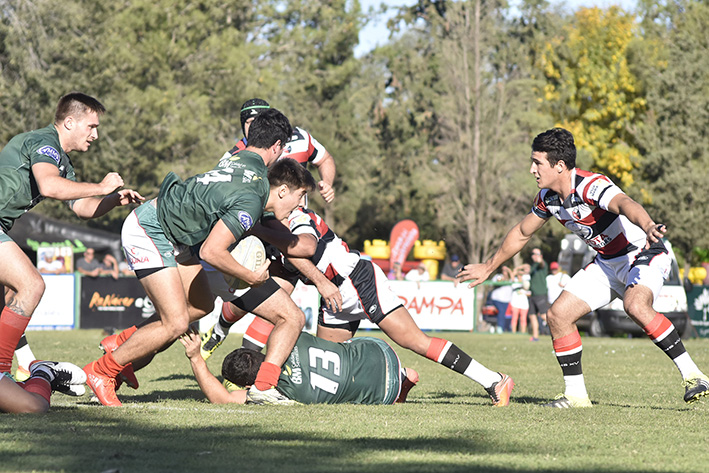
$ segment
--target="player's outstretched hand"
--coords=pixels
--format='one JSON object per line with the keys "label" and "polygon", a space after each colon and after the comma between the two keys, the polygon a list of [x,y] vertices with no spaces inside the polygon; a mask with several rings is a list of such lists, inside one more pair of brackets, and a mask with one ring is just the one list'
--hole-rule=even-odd
{"label": "player's outstretched hand", "polygon": [[471,288],[483,283],[489,276],[490,272],[485,264],[469,264],[464,266],[455,279],[460,282],[469,281],[468,287]]}
{"label": "player's outstretched hand", "polygon": [[121,176],[116,172],[109,172],[103,179],[100,184],[103,190],[103,195],[107,195],[112,193],[123,186],[124,182]]}
{"label": "player's outstretched hand", "polygon": [[334,312],[339,312],[342,308],[342,296],[337,286],[329,280],[325,280],[318,285],[317,288],[324,300],[326,307],[330,308]]}
{"label": "player's outstretched hand", "polygon": [[190,330],[182,335],[178,338],[185,348],[185,352],[186,356],[190,359],[197,357],[201,358],[200,351],[200,338],[198,334],[192,330]]}
{"label": "player's outstretched hand", "polygon": [[117,192],[119,199],[119,205],[122,206],[128,205],[134,203],[139,203],[145,200],[145,199],[142,195],[135,191],[130,189],[125,189]]}
{"label": "player's outstretched hand", "polygon": [[327,182],[320,180],[317,185],[320,193],[326,203],[330,203],[334,200],[335,192],[333,188]]}

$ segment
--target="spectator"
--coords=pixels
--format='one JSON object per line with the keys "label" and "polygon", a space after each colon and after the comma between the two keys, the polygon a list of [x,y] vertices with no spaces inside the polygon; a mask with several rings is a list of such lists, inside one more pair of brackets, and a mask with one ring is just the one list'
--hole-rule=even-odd
{"label": "spectator", "polygon": [[41,274],[58,274],[65,273],[64,265],[62,261],[53,257],[52,253],[44,251],[41,257],[38,261],[37,266],[38,269]]}
{"label": "spectator", "polygon": [[426,266],[423,262],[420,262],[417,267],[406,273],[404,280],[418,282],[427,281],[431,280]]}
{"label": "spectator", "polygon": [[124,257],[118,264],[118,269],[121,276],[128,277],[134,276],[134,272],[133,272]]}
{"label": "spectator", "polygon": [[548,269],[540,248],[534,248],[532,251],[532,263],[530,266],[530,295],[528,316],[532,331],[531,341],[539,341],[540,324],[545,334],[549,334],[546,328],[546,313],[549,307],[547,300],[547,290],[546,277],[548,274]]}
{"label": "spectator", "polygon": [[508,309],[513,293],[513,288],[511,283],[512,277],[512,270],[506,266],[502,266],[502,272],[495,275],[492,279],[493,282],[504,283],[495,287],[490,293],[489,297],[492,304],[496,307],[498,312],[497,317],[497,333],[508,332],[511,330],[511,315],[508,315]]}
{"label": "spectator", "polygon": [[402,269],[401,263],[397,262],[394,262],[391,269],[390,270],[387,275],[389,280],[404,280],[404,277]]}
{"label": "spectator", "polygon": [[459,282],[456,278],[458,274],[462,267],[458,254],[452,254],[449,262],[445,263],[441,272],[440,279],[448,281],[453,281],[455,286],[457,286]]}
{"label": "spectator", "polygon": [[97,277],[100,273],[100,263],[95,258],[95,250],[92,248],[87,248],[84,253],[82,258],[78,259],[76,264],[76,268],[79,273],[85,276]]}
{"label": "spectator", "polygon": [[119,273],[117,261],[114,256],[109,253],[106,253],[103,258],[100,264],[99,269],[99,276],[110,276],[114,278],[114,279],[118,279]]}
{"label": "spectator", "polygon": [[527,263],[516,268],[513,272],[513,282],[512,286],[513,292],[509,305],[511,314],[511,332],[516,334],[518,321],[520,332],[526,333],[527,329],[527,316],[529,308],[529,297],[530,293],[529,289],[530,285],[529,266]]}
{"label": "spectator", "polygon": [[551,273],[546,277],[546,281],[548,290],[547,297],[548,295],[548,302],[550,305],[560,296],[563,289],[570,280],[570,276],[561,270],[558,262],[552,262],[549,267]]}

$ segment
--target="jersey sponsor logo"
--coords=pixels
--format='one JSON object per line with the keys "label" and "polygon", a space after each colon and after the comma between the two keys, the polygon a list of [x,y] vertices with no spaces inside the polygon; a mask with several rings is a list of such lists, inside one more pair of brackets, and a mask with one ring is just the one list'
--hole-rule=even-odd
{"label": "jersey sponsor logo", "polygon": [[248,170],[244,170],[242,181],[242,183],[248,183],[253,181],[255,177],[256,173],[254,171]]}
{"label": "jersey sponsor logo", "polygon": [[238,211],[238,219],[244,229],[245,230],[249,230],[253,225],[253,220],[249,213],[248,213],[244,211],[240,211],[239,213]]}
{"label": "jersey sponsor logo", "polygon": [[291,373],[290,377],[293,384],[300,385],[303,381],[302,374],[302,370],[300,361],[299,350],[297,346],[292,350],[290,357],[289,356]]}
{"label": "jersey sponsor logo", "polygon": [[47,156],[51,158],[58,164],[59,164],[61,157],[59,153],[54,147],[50,146],[47,145],[42,147],[37,150],[37,154],[39,154]]}
{"label": "jersey sponsor logo", "polygon": [[374,314],[378,307],[375,303],[374,305],[370,306],[369,310],[368,311],[369,315]]}

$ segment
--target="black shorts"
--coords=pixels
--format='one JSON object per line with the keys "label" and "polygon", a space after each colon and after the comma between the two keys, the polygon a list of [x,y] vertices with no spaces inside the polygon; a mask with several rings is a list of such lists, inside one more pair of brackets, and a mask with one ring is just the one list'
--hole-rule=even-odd
{"label": "black shorts", "polygon": [[546,294],[541,295],[535,295],[529,296],[529,306],[528,315],[539,314],[544,314],[548,311],[549,307],[548,298]]}

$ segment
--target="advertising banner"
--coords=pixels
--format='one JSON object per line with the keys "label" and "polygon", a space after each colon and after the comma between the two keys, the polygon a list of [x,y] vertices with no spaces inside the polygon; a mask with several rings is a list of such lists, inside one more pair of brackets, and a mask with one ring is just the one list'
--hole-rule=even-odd
{"label": "advertising banner", "polygon": [[74,274],[64,274],[52,275],[46,274],[42,276],[45,282],[45,291],[41,300],[34,312],[27,329],[30,330],[67,330],[75,328],[75,278]]}
{"label": "advertising banner", "polygon": [[[474,330],[475,310],[475,291],[461,285],[455,286],[453,282],[441,281],[423,282],[419,283],[407,281],[389,281],[390,287],[399,297],[421,330],[441,330],[470,331]],[[362,321],[360,328],[377,328],[377,326],[368,321]]]}
{"label": "advertising banner", "polygon": [[80,328],[112,328],[120,330],[142,323],[146,319],[153,315],[155,311],[151,301],[146,295],[137,278],[130,277],[115,279],[108,277],[81,277],[80,306]]}
{"label": "advertising banner", "polygon": [[390,247],[391,251],[390,258],[390,268],[396,262],[403,264],[419,236],[419,230],[417,224],[412,220],[402,220],[393,227],[390,236]]}
{"label": "advertising banner", "polygon": [[692,325],[700,337],[709,338],[709,286],[700,285],[696,285],[687,293],[688,311]]}

